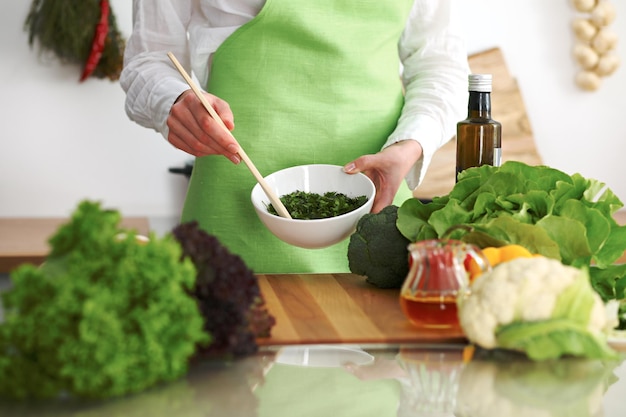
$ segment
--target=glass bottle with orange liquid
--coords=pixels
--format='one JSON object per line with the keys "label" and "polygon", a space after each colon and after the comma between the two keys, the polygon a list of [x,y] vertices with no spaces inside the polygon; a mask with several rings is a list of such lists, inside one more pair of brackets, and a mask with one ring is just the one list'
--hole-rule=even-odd
{"label": "glass bottle with orange liquid", "polygon": [[470,257],[476,260],[477,265],[485,269],[489,268],[489,263],[478,247],[456,240],[442,240],[434,239],[414,243],[409,246],[410,258],[409,256],[410,268],[401,290],[400,297],[400,304],[403,312],[415,327],[424,329],[456,331],[461,333],[457,309],[457,297],[469,289],[468,273],[464,266],[465,260]]}

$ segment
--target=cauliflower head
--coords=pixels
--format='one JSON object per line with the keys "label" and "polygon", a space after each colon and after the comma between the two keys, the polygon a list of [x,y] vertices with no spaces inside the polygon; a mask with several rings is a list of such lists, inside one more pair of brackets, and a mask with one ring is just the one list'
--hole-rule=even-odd
{"label": "cauliflower head", "polygon": [[459,318],[461,326],[470,341],[486,349],[507,348],[526,352],[529,357],[536,359],[555,358],[565,354],[573,354],[579,356],[602,357],[613,356],[614,352],[606,345],[606,334],[616,323],[607,316],[605,307],[600,297],[592,288],[587,270],[564,265],[560,261],[544,257],[520,258],[499,264],[490,271],[478,277],[473,283],[469,294],[459,299]]}

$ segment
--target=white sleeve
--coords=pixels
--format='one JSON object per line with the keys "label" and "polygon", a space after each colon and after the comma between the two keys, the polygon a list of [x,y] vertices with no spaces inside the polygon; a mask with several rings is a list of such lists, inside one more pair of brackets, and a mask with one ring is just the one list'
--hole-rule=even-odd
{"label": "white sleeve", "polygon": [[133,0],[133,28],[125,49],[124,66],[120,78],[120,84],[126,93],[125,110],[130,119],[145,127],[154,129],[167,138],[168,130],[166,123],[171,107],[178,96],[189,88],[168,58],[167,53],[171,51],[184,68],[204,87],[208,78],[210,61],[212,55],[227,37],[239,27],[254,17],[264,5],[265,0]]}
{"label": "white sleeve", "polygon": [[188,44],[187,28],[191,17],[192,7],[192,0],[161,0],[155,1],[133,0],[133,29],[125,47],[124,66],[120,78],[120,85],[126,93],[125,108],[128,117],[142,126],[159,131],[167,138],[166,121],[171,107],[176,98],[184,91],[189,88],[184,81],[167,56],[167,52],[171,51],[186,69],[190,72],[190,55]]}
{"label": "white sleeve", "polygon": [[399,44],[399,53],[402,65],[402,79],[405,89],[405,103],[397,127],[385,143],[385,147],[402,140],[417,140],[423,148],[423,156],[417,162],[406,177],[409,188],[413,191],[422,180],[435,152],[454,136],[457,122],[465,117],[467,102],[467,77],[469,70],[465,41],[457,28],[452,14],[450,0],[415,0],[405,29]]}

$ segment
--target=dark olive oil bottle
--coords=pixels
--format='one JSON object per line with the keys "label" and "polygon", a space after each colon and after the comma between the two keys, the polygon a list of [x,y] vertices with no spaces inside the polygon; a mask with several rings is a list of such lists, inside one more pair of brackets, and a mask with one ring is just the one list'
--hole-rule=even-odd
{"label": "dark olive oil bottle", "polygon": [[470,74],[468,78],[469,84],[468,116],[465,120],[458,122],[457,128],[456,177],[458,181],[459,173],[468,168],[485,165],[500,166],[501,162],[501,138],[502,128],[499,122],[491,118],[491,106],[492,74]]}

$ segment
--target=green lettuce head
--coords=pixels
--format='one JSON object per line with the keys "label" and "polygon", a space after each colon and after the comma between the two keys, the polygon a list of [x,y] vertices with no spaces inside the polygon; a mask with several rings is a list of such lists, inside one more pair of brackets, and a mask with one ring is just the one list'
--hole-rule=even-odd
{"label": "green lettuce head", "polygon": [[177,379],[186,373],[189,359],[195,352],[196,344],[209,342],[209,335],[203,332],[203,320],[194,299],[188,293],[195,281],[195,269],[191,261],[181,261],[181,248],[172,237],[159,238],[152,236],[146,241],[139,240],[133,231],[119,229],[120,213],[110,210],[102,210],[98,203],[82,202],[74,213],[70,222],[62,226],[50,240],[51,253],[41,268],[26,263],[11,273],[12,287],[2,295],[5,320],[0,326],[0,395],[15,397],[53,397],[62,394],[79,397],[112,397],[140,391],[161,382]]}

